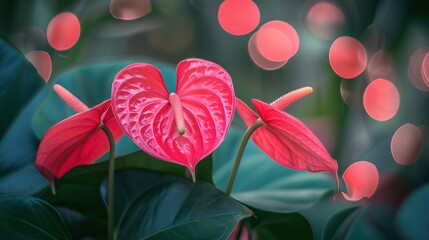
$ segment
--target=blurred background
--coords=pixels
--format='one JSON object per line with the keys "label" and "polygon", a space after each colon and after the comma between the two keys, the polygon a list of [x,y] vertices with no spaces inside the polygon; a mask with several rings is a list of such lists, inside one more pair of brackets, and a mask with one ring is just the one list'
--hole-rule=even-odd
{"label": "blurred background", "polygon": [[[429,116],[429,8],[426,0],[340,0],[336,1],[294,0],[237,0],[238,4],[224,11],[239,12],[224,21],[239,21],[241,17],[249,18],[251,23],[247,32],[238,34],[229,32],[220,23],[220,0],[39,0],[0,0],[0,35],[21,51],[36,67],[49,86],[64,72],[77,66],[104,61],[112,61],[134,57],[149,57],[175,66],[185,58],[203,58],[217,63],[226,69],[232,77],[237,97],[248,103],[254,98],[269,102],[294,89],[306,86],[312,86],[315,93],[285,110],[306,123],[316,134],[338,162],[340,176],[349,165],[362,159],[374,163],[380,172],[379,199],[402,199],[410,192],[429,181],[426,136]],[[293,27],[299,38],[299,45],[296,54],[291,54],[287,47],[276,41],[274,35],[269,35],[264,43],[262,33],[257,36],[263,25],[274,20],[282,21]],[[67,46],[56,46],[55,34],[48,33],[50,27],[71,39]],[[282,59],[265,59],[266,55],[280,53],[284,50],[290,54]],[[334,42],[343,35],[357,41],[341,43],[337,51]],[[398,186],[398,180],[403,189],[397,192],[392,190],[392,186]],[[55,26],[55,19],[71,24]],[[269,46],[265,56],[263,50],[264,45]],[[57,17],[66,11],[70,15]],[[286,32],[282,36],[287,38],[291,44]],[[355,70],[353,76],[346,75]],[[242,124],[239,118],[236,124]],[[251,54],[258,51],[257,56]]]}
{"label": "blurred background", "polygon": [[[425,1],[387,0],[376,1],[370,0],[319,1],[281,0],[252,1],[238,0],[236,6],[231,6],[234,17],[230,21],[239,21],[245,16],[253,22],[245,34],[235,35],[225,31],[219,22],[218,15],[222,0],[118,0],[66,1],[40,0],[36,1],[18,0],[10,1],[2,0],[0,10],[0,34],[20,50],[39,70],[46,82],[51,83],[62,73],[74,67],[91,63],[143,56],[163,61],[174,66],[182,59],[193,57],[202,58],[216,62],[225,68],[233,78],[236,95],[249,104],[252,97],[270,102],[289,91],[305,86],[313,87],[314,93],[299,103],[293,105],[287,111],[303,119],[315,132],[340,164],[340,170],[368,154],[369,150],[381,141],[390,141],[396,130],[406,123],[424,127],[428,120],[426,110],[429,70],[429,57],[425,57],[429,49],[429,9]],[[299,48],[295,54],[282,63],[274,62],[270,71],[249,54],[251,39],[264,24],[278,19],[291,25],[299,36]],[[329,58],[329,51],[335,39],[342,36],[349,36],[363,44],[366,57],[359,59],[357,76],[346,79],[335,72]],[[370,100],[382,105],[374,109],[389,108],[386,118],[381,121],[366,111],[363,102],[363,94],[369,83],[378,78],[384,78],[394,84],[397,94],[383,96],[381,100]],[[68,22],[67,28],[60,24],[53,36],[62,34],[67,38],[74,38],[67,47],[55,46],[55,39],[50,41],[48,27],[55,24],[55,16],[67,11],[75,20],[64,17],[62,21]],[[390,149],[385,148],[386,154],[378,165],[396,168]],[[247,2],[252,2],[256,10],[248,10]],[[420,144],[423,140],[413,140]]]}

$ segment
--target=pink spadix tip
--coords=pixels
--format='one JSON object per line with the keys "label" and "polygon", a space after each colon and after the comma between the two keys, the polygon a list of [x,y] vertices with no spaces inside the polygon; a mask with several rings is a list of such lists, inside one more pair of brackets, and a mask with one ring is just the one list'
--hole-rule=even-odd
{"label": "pink spadix tip", "polygon": [[173,110],[174,114],[175,121],[176,123],[177,129],[180,135],[184,135],[185,133],[185,127],[182,108],[181,102],[179,96],[175,93],[171,93],[169,96],[169,101]]}
{"label": "pink spadix tip", "polygon": [[64,102],[68,105],[77,113],[83,112],[88,110],[89,108],[75,96],[66,89],[60,85],[59,84],[55,84],[53,87],[54,91],[59,95]]}
{"label": "pink spadix tip", "polygon": [[290,92],[280,97],[271,103],[270,105],[276,109],[281,111],[285,110],[288,106],[305,97],[306,96],[310,95],[313,91],[312,87],[303,87]]}

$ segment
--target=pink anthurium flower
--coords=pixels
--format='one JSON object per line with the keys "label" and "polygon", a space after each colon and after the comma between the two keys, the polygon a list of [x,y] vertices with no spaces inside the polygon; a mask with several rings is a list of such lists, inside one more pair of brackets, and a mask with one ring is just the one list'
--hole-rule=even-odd
{"label": "pink anthurium flower", "polygon": [[225,137],[233,117],[235,106],[235,96],[231,78],[227,72],[217,64],[201,59],[185,59],[177,65],[177,82],[175,92],[169,93],[165,85],[160,71],[154,66],[143,63],[131,64],[120,71],[115,77],[112,87],[112,109],[115,116],[125,131],[142,150],[159,159],[186,166],[194,178],[195,168],[197,163],[216,149]]}
{"label": "pink anthurium flower", "polygon": [[338,189],[338,174],[337,176],[338,167],[337,162],[333,159],[320,141],[308,127],[295,117],[283,111],[283,110],[296,101],[312,93],[312,87],[305,87],[286,94],[270,104],[265,103],[259,100],[252,99],[252,102],[258,114],[251,110],[244,102],[237,98],[237,110],[247,126],[256,125],[260,125],[253,133],[251,137],[257,146],[275,161],[289,168],[297,170],[304,170],[312,172],[328,172],[334,177],[336,192]]}
{"label": "pink anthurium flower", "polygon": [[110,106],[110,100],[107,100],[96,106],[90,109],[72,94],[60,85],[56,84],[53,88],[61,98],[78,113],[56,124],[49,129],[41,140],[36,157],[36,167],[49,181],[54,191],[54,180],[60,178],[71,169],[79,165],[88,164],[93,162],[104,154],[109,150],[109,142],[105,132],[101,128],[103,125],[109,129],[116,141],[124,134],[113,115]]}

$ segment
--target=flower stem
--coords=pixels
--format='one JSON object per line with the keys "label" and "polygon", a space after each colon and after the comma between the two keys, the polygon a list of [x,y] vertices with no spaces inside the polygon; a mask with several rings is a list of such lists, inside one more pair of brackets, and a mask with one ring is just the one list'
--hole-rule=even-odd
{"label": "flower stem", "polygon": [[100,128],[105,132],[108,138],[110,147],[109,159],[108,178],[108,238],[109,240],[113,240],[115,238],[114,235],[114,186],[115,156],[115,141],[113,135],[109,129],[103,124],[101,124]]}
{"label": "flower stem", "polygon": [[263,124],[263,122],[259,117],[253,124],[248,127],[243,135],[234,163],[234,164],[227,186],[225,193],[228,195],[230,195],[236,176],[245,148],[250,137],[253,132]]}

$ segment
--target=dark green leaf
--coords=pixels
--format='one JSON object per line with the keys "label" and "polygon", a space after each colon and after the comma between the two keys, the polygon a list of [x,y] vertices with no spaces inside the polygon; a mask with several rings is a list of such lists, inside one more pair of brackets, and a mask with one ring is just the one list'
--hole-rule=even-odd
{"label": "dark green leaf", "polygon": [[[79,166],[71,170],[59,180],[55,181],[56,196],[52,194],[50,189],[46,188],[38,194],[39,197],[54,205],[64,207],[73,210],[100,221],[104,221],[107,217],[105,203],[100,194],[99,195],[100,186],[108,173],[108,162],[104,161],[99,163],[87,165]],[[140,168],[157,171],[161,171],[183,176],[185,172],[185,167],[155,159],[142,151],[140,151],[115,159],[115,166],[116,170],[135,168]],[[127,188],[122,188],[120,171],[118,171],[117,176],[116,192],[119,193],[118,199],[135,194],[139,194],[141,190],[146,188],[139,185],[126,193],[121,194],[122,191],[127,191]],[[103,195],[107,190],[102,186]],[[121,211],[120,205],[116,210]]]}
{"label": "dark green leaf", "polygon": [[42,89],[32,101],[24,108],[10,128],[0,143],[0,193],[15,194],[32,194],[42,189],[48,185],[48,183],[39,172],[34,165],[34,161],[38,145],[38,141],[34,137],[31,126],[31,118],[35,110],[40,103],[46,89]]}
{"label": "dark green leaf", "polygon": [[[374,220],[371,216],[374,213],[380,214],[379,209],[375,210],[374,206],[369,206],[368,208],[364,208],[357,210],[357,212],[351,216],[353,223],[351,224],[347,221],[344,223],[346,225],[345,229],[348,229],[347,233],[342,239],[350,240],[359,239],[371,240],[386,239],[394,239],[396,234],[391,234],[392,237],[386,237],[389,235],[383,233],[380,229],[378,224]],[[393,216],[380,216],[385,220]],[[389,223],[389,230],[392,226]],[[375,211],[372,214],[371,211]]]}
{"label": "dark green leaf", "polygon": [[105,220],[101,221],[97,219],[92,218],[74,210],[68,208],[62,207],[56,207],[62,217],[74,240],[75,239],[107,239],[107,224]]}
{"label": "dark green leaf", "polygon": [[[138,169],[126,169],[115,172],[115,214],[116,222],[119,222],[121,216],[124,212],[129,203],[133,201],[136,197],[152,188],[157,186],[163,183],[173,181],[184,181],[184,179],[177,177],[173,175],[166,174],[162,174],[150,171],[145,171]],[[106,203],[107,201],[107,191],[108,184],[106,178],[101,187],[101,194]]]}
{"label": "dark green leaf", "polygon": [[[122,216],[117,228],[117,239],[201,239],[202,235],[206,239],[225,239],[232,231],[235,225],[242,219],[251,216],[252,212],[248,209],[235,201],[207,183],[201,182],[193,183],[186,179],[155,173],[146,173],[140,170],[140,174],[134,174],[128,175],[128,171],[117,177],[127,185],[116,186],[119,188],[127,188],[136,189],[139,187],[146,189],[141,194],[135,197],[130,197],[131,202],[129,202]],[[139,180],[144,178],[144,182]],[[136,192],[133,190],[126,192]]]}
{"label": "dark green leaf", "polygon": [[352,207],[343,210],[337,213],[331,217],[329,221],[325,226],[323,232],[323,239],[328,240],[332,240],[336,239],[338,240],[343,239],[348,230],[356,215],[358,207]]}
{"label": "dark green leaf", "polygon": [[115,159],[116,169],[129,168],[139,168],[151,170],[166,173],[168,173],[180,176],[185,176],[186,169],[184,166],[157,159],[153,157],[142,151],[138,151],[123,156]]}
{"label": "dark green leaf", "polygon": [[[260,150],[256,146],[253,141],[249,141],[243,156],[231,194],[234,198],[250,206],[268,211],[279,212],[292,212],[308,208],[318,201],[321,197],[329,191],[333,190],[334,186],[333,181],[329,175],[325,173],[312,173],[304,171],[297,171],[289,169],[279,164],[271,159]],[[243,131],[235,127],[231,127],[225,140],[217,150],[213,154],[213,178],[216,185],[225,190],[228,181],[236,153],[239,146]]]}
{"label": "dark green leaf", "polygon": [[203,181],[213,184],[212,173],[213,163],[212,159],[212,155],[211,154],[205,158],[197,164],[195,173],[196,175],[196,179],[200,181]]}
{"label": "dark green leaf", "polygon": [[312,229],[309,223],[303,216],[298,213],[275,213],[262,211],[258,210],[254,210],[255,218],[247,219],[250,223],[253,230],[257,232],[258,239],[271,239],[273,240],[286,238],[289,239],[298,239],[302,240],[309,239],[313,239]]}
{"label": "dark green leaf", "polygon": [[0,198],[0,230],[2,238],[7,239],[39,239],[43,240],[52,239],[72,239],[60,216],[56,210],[47,203],[37,198],[29,197],[3,197]]}
{"label": "dark green leaf", "polygon": [[429,194],[429,184],[426,184],[415,191],[405,200],[397,214],[396,222],[399,232],[403,235],[404,239],[426,239],[429,235],[429,209],[426,205],[428,204]]}
{"label": "dark green leaf", "polygon": [[356,203],[347,201],[340,197],[333,198],[332,194],[328,193],[319,201],[310,208],[300,211],[300,212],[307,220],[311,226],[313,233],[314,239],[322,239],[323,235],[324,228],[328,223],[331,219],[331,217],[345,209],[348,209],[355,206]]}
{"label": "dark green leaf", "polygon": [[0,103],[0,111],[1,115],[0,122],[0,139],[4,136],[11,123],[17,116],[24,106],[29,102],[40,87],[44,85],[44,81],[38,74],[32,64],[27,61],[20,51],[12,46],[2,38],[0,38]]}
{"label": "dark green leaf", "polygon": [[78,212],[98,221],[105,221],[107,217],[106,207],[99,193],[100,184],[107,174],[107,162],[97,164],[81,166],[73,169],[60,179],[55,182],[56,195],[53,195],[50,188],[47,188],[38,194],[38,196],[53,205],[67,208]]}
{"label": "dark green leaf", "polygon": [[[160,69],[163,74],[167,89],[174,90],[176,81],[175,73],[175,69],[169,65],[155,60],[147,59],[131,59],[119,61],[90,64],[72,69],[64,73],[57,78],[55,82],[63,86],[77,97],[89,107],[94,106],[111,97],[111,85],[115,76],[121,69],[130,64],[140,62],[152,64]],[[73,110],[62,101],[52,89],[46,96],[43,103],[35,114],[32,123],[34,131],[37,137],[41,139],[46,131],[54,124],[74,114]],[[138,147],[125,135],[118,143],[117,148],[117,157],[131,152],[137,151]]]}

